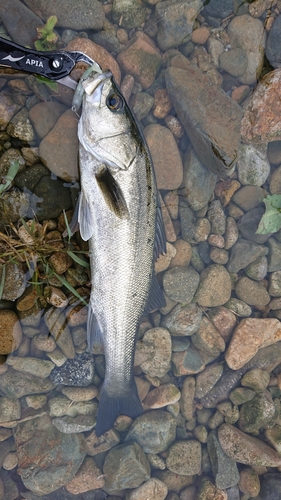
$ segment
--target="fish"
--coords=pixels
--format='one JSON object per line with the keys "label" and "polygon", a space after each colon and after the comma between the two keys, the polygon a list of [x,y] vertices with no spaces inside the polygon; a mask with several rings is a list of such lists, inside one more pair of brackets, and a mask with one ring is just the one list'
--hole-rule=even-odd
{"label": "fish", "polygon": [[71,228],[77,227],[77,220],[82,239],[89,242],[89,252],[91,272],[91,291],[89,303],[87,327],[87,340],[89,352],[93,352],[93,346],[103,346],[105,357],[105,377],[99,402],[95,431],[98,437],[112,428],[117,417],[122,414],[135,418],[144,411],[139,398],[133,372],[134,355],[137,333],[142,316],[165,305],[165,299],[154,272],[154,263],[158,256],[166,252],[166,240],[152,160],[145,139],[135,118],[110,71],[97,74],[92,73],[82,81],[84,92],[82,99],[82,110],[78,125],[80,180],[81,190],[76,210],[76,216]]}

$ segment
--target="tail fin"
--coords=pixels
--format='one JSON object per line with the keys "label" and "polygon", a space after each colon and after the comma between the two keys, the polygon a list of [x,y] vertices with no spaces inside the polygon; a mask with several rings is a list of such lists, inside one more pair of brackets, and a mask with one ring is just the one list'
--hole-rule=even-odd
{"label": "tail fin", "polygon": [[134,418],[143,413],[143,408],[138,395],[136,385],[133,383],[130,391],[126,392],[126,395],[122,397],[112,397],[108,395],[105,389],[103,389],[101,395],[99,403],[95,432],[98,437],[106,432],[113,427],[114,422],[119,415],[125,415]]}

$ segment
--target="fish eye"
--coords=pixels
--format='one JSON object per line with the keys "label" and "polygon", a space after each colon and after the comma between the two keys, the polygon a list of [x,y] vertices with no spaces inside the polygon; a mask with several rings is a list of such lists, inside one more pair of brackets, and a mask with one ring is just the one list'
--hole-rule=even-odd
{"label": "fish eye", "polygon": [[124,104],[124,100],[123,99],[120,95],[116,94],[111,94],[107,99],[107,103],[106,103],[109,109],[113,111],[119,111],[123,108]]}

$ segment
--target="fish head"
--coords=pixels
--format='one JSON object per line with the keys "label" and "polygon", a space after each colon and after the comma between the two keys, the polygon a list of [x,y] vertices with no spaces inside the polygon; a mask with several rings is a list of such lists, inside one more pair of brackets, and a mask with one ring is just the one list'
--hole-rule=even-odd
{"label": "fish head", "polygon": [[127,170],[136,157],[138,153],[142,141],[138,140],[140,133],[135,121],[122,93],[115,82],[110,71],[87,78],[83,83],[84,91],[82,112],[78,127],[78,134],[79,140],[83,147],[100,161],[106,164],[113,173],[119,170]]}

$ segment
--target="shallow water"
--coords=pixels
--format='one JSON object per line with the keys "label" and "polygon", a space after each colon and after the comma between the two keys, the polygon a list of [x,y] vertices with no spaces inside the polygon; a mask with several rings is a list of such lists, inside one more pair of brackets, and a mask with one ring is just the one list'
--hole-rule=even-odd
{"label": "shallow water", "polygon": [[[77,123],[79,116],[70,109],[74,92],[59,84],[49,86],[31,75],[0,70],[0,175],[4,189],[0,194],[0,358],[0,499],[100,499],[237,500],[241,499],[274,500],[281,497],[280,403],[281,332],[281,248],[280,217],[281,173],[280,84],[280,38],[281,4],[279,0],[246,2],[210,0],[203,5],[200,0],[97,3],[80,0],[79,7],[66,0],[50,4],[50,12],[41,0],[11,0],[8,8],[0,1],[0,35],[26,46],[33,46],[37,29],[53,14],[58,18],[52,43],[62,49],[84,51],[105,69],[109,67],[140,124],[153,158],[166,233],[168,255],[160,257],[154,267],[168,305],[143,318],[137,337],[134,373],[145,412],[133,422],[129,417],[118,417],[113,429],[98,439],[94,433],[99,394],[106,370],[102,351],[87,352],[86,336],[87,304],[90,292],[88,247],[77,232],[70,240],[61,236],[70,220],[79,190]],[[10,186],[6,175],[14,160],[20,168]],[[266,207],[272,210],[262,224],[263,234],[255,233],[265,211],[264,197],[269,196]],[[72,77],[79,80],[86,66],[77,67]]]}

